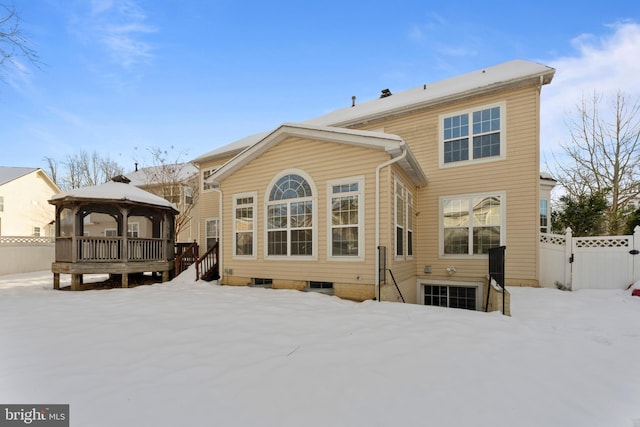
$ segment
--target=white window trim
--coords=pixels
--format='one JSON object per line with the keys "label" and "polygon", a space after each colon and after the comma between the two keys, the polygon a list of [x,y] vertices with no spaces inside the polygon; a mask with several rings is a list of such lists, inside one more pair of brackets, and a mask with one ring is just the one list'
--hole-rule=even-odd
{"label": "white window trim", "polygon": [[[411,260],[414,258],[415,248],[415,224],[416,222],[414,217],[415,207],[415,203],[414,194],[407,189],[405,194],[406,202],[405,212],[406,214],[405,222],[406,226],[405,237],[405,255],[407,260]],[[409,232],[411,232],[412,241],[411,254],[409,254]],[[410,228],[409,222],[410,216],[412,220],[411,222],[412,226]]]}
{"label": "white window trim", "polygon": [[204,181],[206,177],[205,176],[205,175],[208,171],[209,175],[210,175],[215,172],[218,168],[219,167],[208,167],[210,168],[205,168],[201,170],[200,175],[201,173],[201,181],[200,181],[202,184],[200,190],[204,193],[212,192],[215,190],[211,185],[210,188],[205,188],[205,185],[207,185]]}
{"label": "white window trim", "polygon": [[[364,176],[351,177],[338,179],[327,182],[327,259],[331,261],[348,262],[360,262],[365,260],[365,219],[364,215],[365,207],[365,180]],[[336,194],[337,197],[344,194],[349,195],[358,194],[358,256],[333,256],[332,253],[332,231],[333,227],[332,220],[332,210],[333,186],[353,183],[358,183],[358,192],[353,192]]]}
{"label": "white window trim", "polygon": [[[393,250],[395,261],[411,260],[414,258],[415,248],[415,218],[413,218],[414,227],[411,229],[412,233],[412,238],[414,243],[412,256],[408,254],[408,242],[409,220],[409,215],[413,215],[415,201],[413,192],[408,188],[410,187],[397,177],[394,178],[393,197],[393,202],[394,206],[393,211],[393,237],[394,245]],[[397,191],[398,185],[401,189],[404,208],[403,229],[403,251],[402,255],[397,255],[397,248],[398,244],[397,239],[397,212],[398,208],[397,199]]]}
{"label": "white window trim", "polygon": [[[439,115],[438,128],[439,160],[439,167],[444,168],[455,167],[483,163],[492,162],[506,159],[507,152],[506,141],[507,128],[506,119],[506,102],[502,101],[496,103],[488,104],[462,110]],[[446,163],[444,161],[444,122],[445,118],[466,114],[470,115],[469,127],[472,127],[472,112],[493,108],[500,107],[500,156],[485,157],[477,159],[470,158],[469,160]],[[473,148],[472,133],[469,136],[469,148],[470,156],[472,156]]]}
{"label": "white window trim", "polygon": [[[206,217],[204,221],[204,238],[205,240],[204,245],[206,249],[206,242],[208,238],[217,238],[219,243],[220,241],[220,221],[219,217]],[[217,223],[217,236],[209,236],[207,233],[207,223],[210,221],[216,221]]]}
{"label": "white window trim", "polygon": [[[257,258],[257,226],[258,222],[257,217],[257,192],[249,192],[245,193],[233,194],[232,221],[233,225],[232,226],[233,231],[232,246],[233,244],[232,253],[232,258],[237,259],[248,259],[253,260]],[[252,255],[237,255],[236,222],[236,217],[237,199],[252,197],[254,202],[250,205],[242,205],[245,206],[251,206],[253,210],[253,228],[252,232],[253,236],[252,243]]]}
{"label": "white window trim", "polygon": [[129,232],[131,231],[132,235],[134,231],[139,235],[135,237],[133,236],[130,237],[133,238],[140,238],[140,223],[138,222],[130,222],[129,224],[128,222],[127,237],[129,237]]}
{"label": "white window trim", "polygon": [[[439,201],[438,215],[439,219],[439,255],[441,258],[456,259],[484,259],[488,258],[488,254],[444,254],[444,237],[443,202],[448,199],[459,198],[467,199],[475,197],[498,196],[500,197],[500,205],[501,209],[500,214],[500,244],[501,246],[506,244],[506,220],[507,206],[506,191],[496,191],[492,192],[474,193],[440,196]],[[469,236],[470,240],[473,238]]]}
{"label": "white window trim", "polygon": [[417,286],[418,304],[424,305],[424,286],[428,286],[467,287],[474,287],[477,289],[476,298],[476,311],[482,311],[483,295],[483,282],[477,282],[456,281],[446,280],[431,280],[419,279],[417,282]]}
{"label": "white window trim", "polygon": [[[308,261],[312,260],[314,261],[318,259],[318,192],[315,183],[305,171],[299,169],[291,168],[282,171],[274,176],[266,188],[264,197],[263,240],[264,260]],[[300,176],[305,179],[310,186],[313,196],[307,199],[296,199],[299,200],[311,200],[313,208],[312,223],[312,256],[274,255],[268,255],[268,212],[269,204],[273,204],[282,203],[282,201],[278,202],[271,202],[269,199],[272,188],[280,178],[290,174],[295,174]],[[286,244],[290,245],[289,239]]]}

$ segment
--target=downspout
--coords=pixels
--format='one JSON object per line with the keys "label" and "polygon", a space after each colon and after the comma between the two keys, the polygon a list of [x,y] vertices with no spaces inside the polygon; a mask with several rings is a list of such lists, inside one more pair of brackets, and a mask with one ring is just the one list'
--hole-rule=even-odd
{"label": "downspout", "polygon": [[[217,192],[219,196],[219,212],[218,235],[218,259],[219,279],[218,284],[221,284],[222,280],[222,275],[224,271],[222,268],[223,252],[222,248],[223,224],[223,193],[219,186],[213,188],[213,191]],[[206,236],[205,238],[205,245],[206,243]]]}
{"label": "downspout", "polygon": [[[377,251],[380,244],[380,181],[379,183],[381,169],[399,161],[405,158],[407,154],[407,151],[403,142],[400,147],[402,152],[399,156],[391,159],[377,166],[376,171],[376,191],[375,214],[375,247]],[[375,259],[375,293],[380,303],[380,272],[379,253],[377,253]]]}

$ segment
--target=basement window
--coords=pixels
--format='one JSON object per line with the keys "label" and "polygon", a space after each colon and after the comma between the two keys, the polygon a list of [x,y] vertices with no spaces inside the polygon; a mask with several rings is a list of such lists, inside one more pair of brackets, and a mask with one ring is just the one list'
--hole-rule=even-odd
{"label": "basement window", "polygon": [[269,278],[253,278],[252,281],[252,286],[261,287],[272,287],[273,281],[273,279]]}
{"label": "basement window", "polygon": [[333,295],[333,282],[315,281],[308,281],[307,291],[311,291],[323,293],[331,295]]}
{"label": "basement window", "polygon": [[478,287],[472,286],[457,286],[430,284],[423,285],[424,293],[424,305],[436,306],[474,310],[478,310]]}

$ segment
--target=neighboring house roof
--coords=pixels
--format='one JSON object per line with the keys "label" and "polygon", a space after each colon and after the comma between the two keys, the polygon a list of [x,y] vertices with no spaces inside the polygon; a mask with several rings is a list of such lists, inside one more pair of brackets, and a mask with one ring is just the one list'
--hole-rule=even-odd
{"label": "neighboring house roof", "polygon": [[[555,69],[533,62],[521,60],[514,60],[480,70],[425,85],[412,89],[400,92],[381,98],[374,99],[354,106],[336,110],[322,116],[308,120],[301,123],[309,125],[344,127],[412,111],[451,101],[465,98],[510,86],[535,82],[542,84],[549,84],[555,73]],[[244,149],[253,145],[271,133],[269,131],[249,136],[205,154],[196,158],[193,162],[200,163],[238,154]]]}
{"label": "neighboring house roof", "polygon": [[556,182],[557,182],[557,180],[553,178],[553,176],[547,172],[542,171],[541,173],[540,171],[540,179],[545,180]]}
{"label": "neighboring house roof", "polygon": [[[143,186],[157,184],[157,182],[154,182],[154,177],[162,177],[164,173],[163,174],[162,168],[170,168],[174,169],[167,172],[171,174],[171,178],[175,178],[180,182],[184,182],[198,174],[198,168],[191,163],[180,163],[141,168],[124,176],[130,180],[130,184],[137,186]],[[173,174],[175,171],[175,177]]]}
{"label": "neighboring house roof", "polygon": [[80,188],[56,194],[48,201],[52,204],[57,204],[67,200],[92,200],[120,202],[125,201],[156,206],[167,207],[179,212],[173,204],[161,197],[155,195],[130,184],[118,182],[110,181],[100,185]]}
{"label": "neighboring house roof", "polygon": [[400,136],[377,132],[348,129],[325,126],[317,126],[305,124],[296,124],[288,123],[281,126],[243,151],[214,172],[205,182],[216,184],[232,173],[280,142],[291,136],[376,149],[385,151],[395,158],[401,157],[398,162],[415,184],[420,186],[427,184],[427,178],[418,163],[408,146]]}
{"label": "neighboring house roof", "polygon": [[0,166],[0,186],[6,183],[14,180],[21,177],[38,170],[38,168],[18,167],[8,167]]}
{"label": "neighboring house roof", "polygon": [[37,173],[51,188],[54,193],[59,192],[60,188],[56,184],[46,173],[45,171],[40,168],[18,167],[8,167],[0,166],[0,186],[6,184],[19,178],[21,178],[32,173]]}

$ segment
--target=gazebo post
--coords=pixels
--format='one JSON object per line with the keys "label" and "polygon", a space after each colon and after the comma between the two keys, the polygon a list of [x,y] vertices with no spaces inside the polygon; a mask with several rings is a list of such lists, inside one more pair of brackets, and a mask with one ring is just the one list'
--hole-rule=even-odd
{"label": "gazebo post", "polygon": [[122,246],[123,244],[122,253],[122,260],[124,263],[124,270],[121,275],[121,288],[128,288],[128,274],[126,271],[126,267],[129,261],[128,240],[128,221],[129,209],[125,206],[121,206],[120,210],[122,217]]}
{"label": "gazebo post", "polygon": [[73,291],[77,291],[81,290],[82,280],[82,274],[71,274],[71,290]]}
{"label": "gazebo post", "polygon": [[58,273],[53,273],[53,289],[55,290],[59,290],[60,288],[60,274]]}

